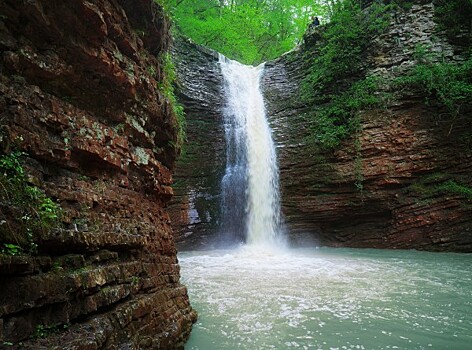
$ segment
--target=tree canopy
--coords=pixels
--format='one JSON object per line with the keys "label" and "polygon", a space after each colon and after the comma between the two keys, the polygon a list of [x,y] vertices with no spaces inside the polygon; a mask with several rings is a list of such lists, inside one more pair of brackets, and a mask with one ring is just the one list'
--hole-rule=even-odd
{"label": "tree canopy", "polygon": [[247,64],[257,64],[267,60],[275,58],[294,47],[305,31],[313,16],[322,17],[329,9],[328,2],[320,0],[159,0],[172,15],[178,31],[198,43],[214,49],[231,58]]}

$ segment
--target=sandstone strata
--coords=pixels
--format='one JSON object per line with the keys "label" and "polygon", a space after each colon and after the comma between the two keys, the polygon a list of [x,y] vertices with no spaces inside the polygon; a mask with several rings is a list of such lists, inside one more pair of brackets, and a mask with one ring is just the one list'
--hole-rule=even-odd
{"label": "sandstone strata", "polygon": [[[412,90],[399,95],[384,109],[361,113],[361,130],[333,151],[324,152],[315,146],[307,144],[306,113],[318,107],[302,105],[297,98],[304,67],[302,56],[308,52],[315,56],[319,49],[319,32],[307,36],[306,43],[297,50],[273,62],[267,63],[264,78],[264,86],[271,123],[278,144],[284,214],[293,240],[304,242],[308,240],[324,245],[338,246],[417,249],[459,251],[472,251],[472,204],[468,195],[436,190],[450,181],[471,187],[472,156],[468,139],[471,122],[471,109],[465,105],[459,118],[447,118],[447,111],[432,100],[427,106],[423,94]],[[461,61],[464,47],[452,46],[436,29],[431,2],[415,5],[409,10],[397,13],[386,33],[375,39],[366,55],[362,74],[381,76],[390,79],[400,76],[415,64],[414,53],[419,44],[430,48],[444,61]]]}
{"label": "sandstone strata", "polygon": [[[365,112],[361,115],[362,129],[334,151],[324,152],[307,144],[305,138],[309,133],[306,113],[317,106],[302,105],[298,94],[301,80],[306,73],[304,55],[318,55],[320,32],[308,35],[304,44],[277,60],[266,63],[265,73],[262,81],[271,125],[278,150],[283,210],[291,240],[296,242],[338,246],[419,249],[446,251],[472,251],[472,204],[469,197],[458,193],[436,190],[451,181],[470,187],[471,159],[469,131],[471,118],[469,107],[464,108],[460,117],[454,120],[438,117],[447,114],[434,100],[427,105],[423,94],[413,90],[395,98],[385,109]],[[214,54],[207,56],[200,48],[185,46],[185,50],[192,53],[193,60],[182,61],[181,70],[193,71],[196,78],[205,83],[193,89],[196,80],[186,80],[183,87],[188,97],[185,104],[188,115],[189,150],[195,147],[192,143],[204,145],[203,152],[194,152],[191,161],[183,159],[178,166],[177,176],[185,183],[175,200],[178,215],[173,215],[181,247],[196,248],[207,242],[209,227],[217,227],[220,219],[217,207],[219,184],[223,174],[221,164],[212,161],[213,157],[219,162],[224,159],[224,136],[218,112],[219,106],[216,93],[206,94],[211,104],[203,109],[199,107],[198,91],[216,91],[214,86],[221,78],[214,76],[215,68],[211,70],[211,78],[199,69],[210,64],[214,67]],[[443,35],[437,31],[431,1],[419,1],[408,10],[397,12],[386,33],[376,38],[365,56],[365,63],[359,75],[378,75],[390,79],[405,73],[415,62],[414,55],[417,45],[430,46],[440,59],[448,61],[461,61],[465,47],[449,43]],[[193,118],[206,126],[204,130],[195,128]],[[195,205],[195,198],[200,199],[201,206]],[[200,171],[198,164],[203,164],[205,170]]]}
{"label": "sandstone strata", "polygon": [[[19,348],[44,349],[107,349],[182,348],[196,315],[189,304],[186,288],[179,283],[179,268],[168,214],[165,208],[173,193],[171,176],[176,156],[177,122],[169,102],[158,87],[164,73],[157,57],[169,47],[168,23],[161,8],[151,0],[39,1],[7,0],[0,3],[0,105],[2,138],[27,154],[25,165],[30,181],[43,189],[63,209],[60,228],[34,237],[39,249],[36,256],[0,256],[0,342],[19,344]],[[8,208],[0,204],[0,219],[8,221]],[[47,335],[46,339],[34,339],[36,335]]]}
{"label": "sandstone strata", "polygon": [[184,104],[187,122],[187,139],[182,155],[177,162],[175,174],[174,197],[169,206],[169,211],[177,243],[180,248],[192,248],[207,247],[215,243],[219,232],[221,179],[224,174],[226,160],[222,111],[224,102],[223,95],[223,82],[218,61],[218,54],[211,50],[204,48],[184,39],[176,39],[174,55],[179,79],[179,99]]}

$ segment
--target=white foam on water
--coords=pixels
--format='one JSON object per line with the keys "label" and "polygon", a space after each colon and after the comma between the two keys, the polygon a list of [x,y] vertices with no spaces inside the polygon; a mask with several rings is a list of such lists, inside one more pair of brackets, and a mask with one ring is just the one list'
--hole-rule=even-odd
{"label": "white foam on water", "polygon": [[[244,221],[245,225],[242,229],[246,231],[246,241],[249,245],[258,246],[262,249],[272,246],[281,246],[279,179],[275,145],[272,139],[271,130],[267,121],[263,97],[260,85],[260,79],[264,68],[263,64],[257,67],[248,66],[226,58],[220,54],[221,69],[225,82],[226,107],[224,111],[227,161],[226,172],[222,182],[223,212],[225,216],[230,216],[238,213],[239,209],[232,204],[245,206]],[[236,185],[239,192],[234,192]],[[230,222],[228,218],[223,222]],[[240,200],[244,197],[245,201]]]}
{"label": "white foam on water", "polygon": [[[395,346],[402,348],[420,348],[432,343],[439,348],[444,348],[452,338],[458,349],[471,341],[472,313],[469,276],[472,271],[472,257],[464,256],[463,261],[439,261],[427,253],[409,252],[385,252],[325,249],[311,250],[306,249],[262,252],[249,246],[231,251],[190,252],[179,255],[182,271],[182,280],[188,287],[192,303],[201,317],[195,326],[187,349],[286,349],[286,343],[308,349],[350,348],[383,349]],[[458,272],[452,281],[450,273],[451,268]],[[413,259],[404,259],[405,254],[411,254]],[[395,254],[401,255],[403,259],[395,259]]]}

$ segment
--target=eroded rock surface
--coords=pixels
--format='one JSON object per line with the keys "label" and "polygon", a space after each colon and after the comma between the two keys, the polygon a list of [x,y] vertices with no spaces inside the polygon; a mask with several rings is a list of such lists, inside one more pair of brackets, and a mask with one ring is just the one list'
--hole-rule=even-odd
{"label": "eroded rock surface", "polygon": [[[169,25],[162,9],[151,0],[40,1],[6,0],[0,3],[0,119],[2,126],[2,139],[27,154],[25,166],[30,181],[43,189],[63,210],[61,228],[35,237],[38,248],[38,256],[0,256],[0,341],[31,349],[139,349],[150,348],[169,349],[182,348],[196,316],[189,303],[186,289],[179,281],[179,269],[169,216],[165,208],[172,195],[172,172],[176,158],[177,122],[169,102],[158,87],[164,73],[157,57],[169,48]],[[8,208],[0,204],[1,220],[8,220]],[[48,335],[45,339],[34,339],[38,336]]]}
{"label": "eroded rock surface", "polygon": [[[307,241],[334,246],[419,249],[472,252],[472,203],[467,195],[445,191],[433,191],[453,182],[471,186],[472,154],[467,136],[471,126],[471,109],[465,105],[458,118],[440,118],[446,111],[433,101],[425,105],[425,98],[419,91],[408,91],[383,109],[361,113],[361,129],[333,152],[324,152],[306,142],[307,131],[306,113],[317,106],[305,106],[296,98],[304,71],[302,55],[308,53],[316,56],[318,49],[319,32],[308,36],[306,45],[267,65],[263,81],[270,119],[279,151],[283,209],[292,239],[301,243]],[[366,75],[378,75],[391,79],[399,76],[415,63],[414,54],[419,44],[430,48],[444,61],[461,61],[465,47],[453,46],[436,30],[432,3],[424,2],[406,11],[397,13],[386,33],[375,39],[367,53],[363,70]]]}
{"label": "eroded rock surface", "polygon": [[176,39],[174,55],[179,79],[179,99],[185,107],[187,123],[187,141],[184,146],[184,150],[176,165],[174,190],[175,194],[169,206],[169,210],[177,244],[181,249],[197,249],[213,245],[218,239],[220,219],[220,204],[221,180],[224,174],[226,162],[223,119],[222,112],[224,102],[223,93],[223,80],[218,62],[218,54],[211,50],[204,48],[184,39]]}
{"label": "eroded rock surface", "polygon": [[[456,183],[471,187],[472,155],[468,131],[472,127],[470,106],[464,107],[460,116],[454,120],[439,117],[445,112],[434,100],[425,105],[425,96],[419,91],[408,91],[394,99],[385,109],[365,112],[361,115],[361,129],[334,151],[324,152],[307,144],[306,137],[309,133],[306,115],[313,107],[302,103],[299,97],[300,83],[306,73],[304,55],[318,55],[320,32],[315,32],[306,37],[305,44],[277,60],[266,63],[264,76],[262,80],[270,122],[278,149],[283,211],[291,240],[302,244],[311,243],[334,246],[421,249],[443,251],[472,251],[472,203],[467,195],[445,190],[446,186]],[[182,52],[191,53],[191,59],[181,61],[180,71],[193,72],[193,77],[184,81],[182,89],[188,114],[189,149],[193,149],[192,142],[202,146],[199,151],[191,151],[191,160],[183,158],[177,169],[177,176],[185,185],[177,188],[172,217],[182,248],[198,248],[205,245],[213,235],[220,219],[218,196],[224,161],[224,136],[216,87],[222,80],[215,75],[215,54],[185,44]],[[461,46],[459,41],[453,45],[439,32],[433,18],[434,11],[431,1],[417,1],[410,9],[397,12],[388,30],[372,42],[359,75],[377,75],[389,79],[400,76],[416,63],[415,53],[419,45],[431,48],[442,61],[460,61],[467,46]]]}

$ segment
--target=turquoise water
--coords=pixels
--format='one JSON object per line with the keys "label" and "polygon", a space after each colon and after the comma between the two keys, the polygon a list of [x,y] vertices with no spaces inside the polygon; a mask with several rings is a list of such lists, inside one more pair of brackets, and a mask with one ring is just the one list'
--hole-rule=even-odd
{"label": "turquoise water", "polygon": [[275,252],[266,252],[243,248],[232,251],[187,252],[179,254],[183,282],[188,288],[192,305],[199,313],[199,319],[194,327],[186,349],[210,350],[215,349],[457,349],[472,349],[472,254],[426,253],[428,252],[348,249],[298,249]]}

